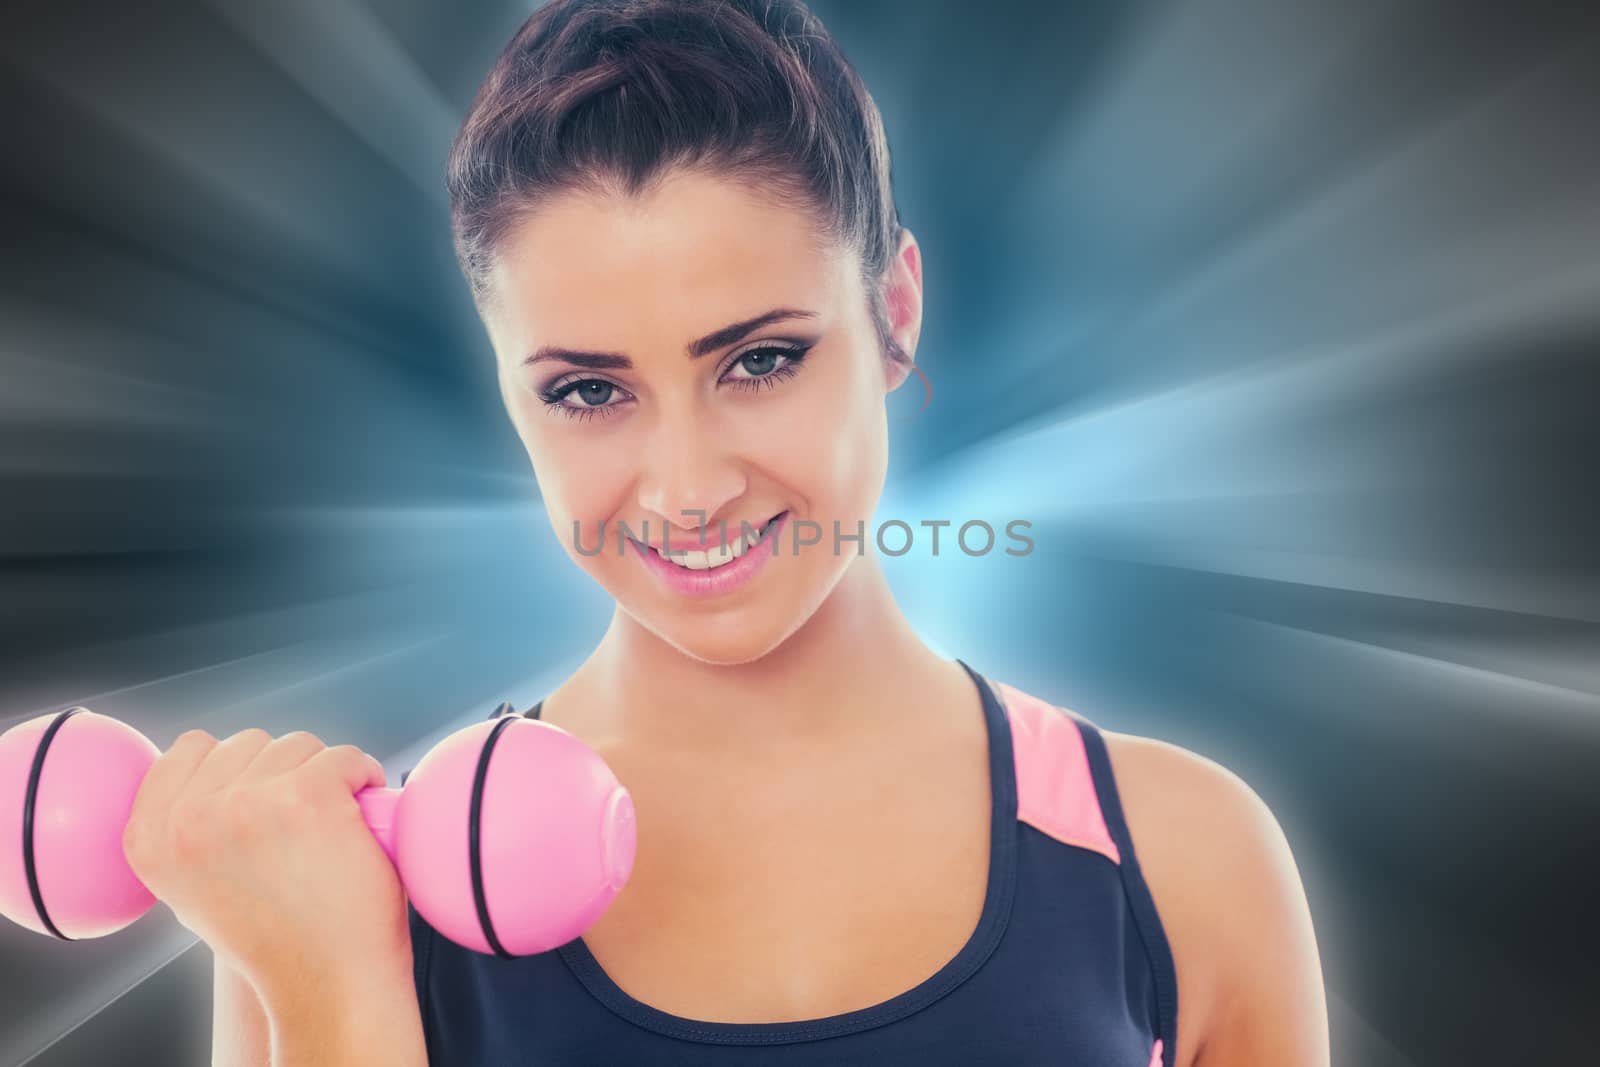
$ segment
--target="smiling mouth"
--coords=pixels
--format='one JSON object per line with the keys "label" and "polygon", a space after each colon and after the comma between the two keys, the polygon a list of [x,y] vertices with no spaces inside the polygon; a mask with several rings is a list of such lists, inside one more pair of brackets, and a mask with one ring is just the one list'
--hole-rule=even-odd
{"label": "smiling mouth", "polygon": [[765,541],[775,524],[788,513],[787,509],[774,515],[751,533],[742,534],[723,544],[702,548],[674,549],[671,555],[664,555],[658,547],[630,538],[637,546],[648,551],[658,558],[684,570],[701,572],[713,571],[730,564]]}

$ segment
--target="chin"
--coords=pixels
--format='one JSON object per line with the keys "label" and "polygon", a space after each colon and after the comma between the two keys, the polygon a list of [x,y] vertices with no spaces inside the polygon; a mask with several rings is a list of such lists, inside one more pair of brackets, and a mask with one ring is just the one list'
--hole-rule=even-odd
{"label": "chin", "polygon": [[704,664],[721,667],[736,667],[759,660],[776,646],[753,646],[746,642],[742,646],[707,648],[701,643],[687,645],[675,644],[679,651],[686,656]]}
{"label": "chin", "polygon": [[732,667],[758,660],[779,646],[788,637],[789,629],[775,626],[753,626],[750,619],[734,614],[715,621],[704,619],[683,619],[664,628],[651,627],[658,635],[685,655],[700,662],[712,665]]}
{"label": "chin", "polygon": [[733,667],[758,660],[781,645],[804,620],[790,617],[793,609],[780,594],[744,601],[736,607],[731,604],[721,610],[706,610],[709,605],[663,603],[655,598],[640,602],[617,601],[636,623],[687,657],[709,665]]}
{"label": "chin", "polygon": [[811,618],[848,566],[839,566],[830,574],[816,574],[816,561],[805,567],[793,555],[770,561],[782,567],[755,577],[762,586],[722,603],[665,595],[647,583],[643,589],[631,580],[638,576],[609,572],[614,581],[605,587],[635,622],[688,657],[711,666],[738,666],[760,659],[783,644]]}

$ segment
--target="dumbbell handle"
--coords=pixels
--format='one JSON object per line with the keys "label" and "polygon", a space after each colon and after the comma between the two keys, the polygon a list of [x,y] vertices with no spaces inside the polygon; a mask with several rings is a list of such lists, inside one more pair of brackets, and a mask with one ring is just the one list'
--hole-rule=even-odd
{"label": "dumbbell handle", "polygon": [[394,817],[403,789],[378,786],[364,788],[355,794],[355,799],[360,809],[362,818],[392,863],[396,862]]}

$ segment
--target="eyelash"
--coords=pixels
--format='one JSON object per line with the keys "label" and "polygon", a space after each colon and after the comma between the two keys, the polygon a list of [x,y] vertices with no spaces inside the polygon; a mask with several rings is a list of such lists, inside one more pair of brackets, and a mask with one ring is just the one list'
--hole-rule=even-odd
{"label": "eyelash", "polygon": [[[784,357],[784,362],[768,373],[753,377],[733,380],[733,384],[740,388],[756,390],[775,387],[778,382],[793,377],[798,371],[811,346],[807,345],[793,347],[769,345],[747,350],[729,363],[729,372],[750,356],[772,354]],[[580,387],[590,383],[598,383],[610,386],[614,390],[624,392],[621,387],[605,379],[591,378],[577,378],[544,390],[537,390],[536,394],[552,413],[581,421],[600,415],[608,416],[620,404],[589,405],[579,408],[566,405],[564,399]]]}

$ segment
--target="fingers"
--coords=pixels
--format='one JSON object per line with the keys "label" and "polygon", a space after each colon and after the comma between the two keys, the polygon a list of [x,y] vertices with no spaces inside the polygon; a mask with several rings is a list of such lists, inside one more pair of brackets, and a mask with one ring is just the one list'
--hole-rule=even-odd
{"label": "fingers", "polygon": [[200,764],[186,784],[183,792],[190,795],[209,794],[233,784],[247,767],[272,740],[268,732],[257,727],[238,732],[216,744]]}
{"label": "fingers", "polygon": [[237,784],[258,783],[293,772],[302,772],[339,784],[348,795],[372,786],[386,786],[386,776],[380,762],[354,745],[326,746],[317,736],[305,731],[295,731],[274,739],[263,729],[250,727],[219,742],[203,730],[192,730],[182,735],[152,767],[141,786],[135,809],[145,814],[164,815],[179,796],[201,796]]}
{"label": "fingers", "polygon": [[257,782],[289,772],[299,767],[327,747],[318,737],[306,731],[293,731],[272,741],[261,749],[245,768],[240,777],[240,782]]}
{"label": "fingers", "polygon": [[[269,810],[304,813],[308,807],[329,811],[363,789],[387,784],[379,761],[352,745],[327,746],[310,732],[296,731],[274,740],[262,729],[246,729],[220,742],[204,730],[194,729],[183,734],[155,761],[141,783],[122,836],[123,853],[133,871],[160,897],[157,885],[172,874],[174,857],[184,862],[202,862],[217,849],[219,826],[249,826]],[[229,813],[220,824],[218,812]]]}
{"label": "fingers", "polygon": [[195,729],[184,732],[152,765],[140,784],[129,819],[130,827],[141,825],[162,826],[172,803],[184,789],[201,764],[219,743],[216,739],[204,730]]}
{"label": "fingers", "polygon": [[366,787],[386,785],[386,775],[378,761],[354,745],[327,746],[313,735],[302,730],[285,735],[262,748],[244,770],[241,782],[254,782],[291,773],[337,784],[345,795],[351,795]]}
{"label": "fingers", "polygon": [[386,785],[386,776],[380,762],[354,745],[340,745],[328,748],[318,753],[306,762],[304,769],[305,773],[312,773],[342,782],[347,792],[353,794],[369,787],[381,787]]}

